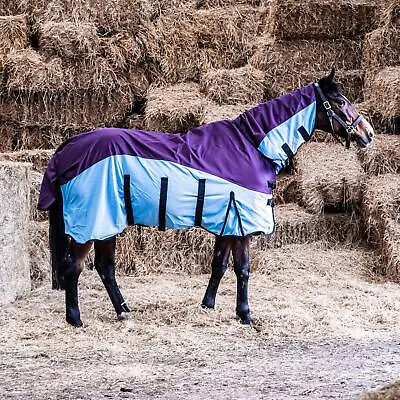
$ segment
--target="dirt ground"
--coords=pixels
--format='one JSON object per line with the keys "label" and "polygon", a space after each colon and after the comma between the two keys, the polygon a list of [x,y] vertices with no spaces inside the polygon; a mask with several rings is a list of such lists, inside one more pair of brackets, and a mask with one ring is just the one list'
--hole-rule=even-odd
{"label": "dirt ground", "polygon": [[85,271],[80,282],[81,313],[86,327],[76,330],[64,323],[64,301],[62,292],[52,291],[49,284],[32,291],[30,295],[0,309],[0,399],[273,399],[359,399],[365,392],[390,383],[400,377],[400,285],[379,280],[371,273],[374,257],[363,249],[338,248],[330,249],[315,245],[294,245],[268,252],[265,267],[251,274],[250,299],[256,325],[252,328],[241,325],[235,318],[235,276],[230,270],[222,281],[215,311],[204,310],[199,306],[209,276],[155,275],[136,277],[119,276],[119,283],[133,311],[133,320],[117,322],[105,291],[94,271]]}

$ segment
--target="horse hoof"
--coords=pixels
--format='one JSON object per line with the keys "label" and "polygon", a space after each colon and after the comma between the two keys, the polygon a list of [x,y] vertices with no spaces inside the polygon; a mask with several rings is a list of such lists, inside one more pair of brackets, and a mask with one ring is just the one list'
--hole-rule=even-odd
{"label": "horse hoof", "polygon": [[252,326],[254,323],[253,319],[249,316],[251,315],[246,315],[248,316],[242,317],[238,316],[239,321],[240,319],[241,324],[246,325]]}
{"label": "horse hoof", "polygon": [[83,324],[81,320],[77,320],[70,318],[67,317],[66,320],[69,324],[76,328],[84,327],[83,326]]}
{"label": "horse hoof", "polygon": [[211,301],[207,301],[205,298],[201,304],[201,307],[204,308],[211,309],[215,309],[215,302]]}
{"label": "horse hoof", "polygon": [[130,312],[122,312],[122,313],[117,316],[117,317],[119,321],[130,320],[132,317]]}

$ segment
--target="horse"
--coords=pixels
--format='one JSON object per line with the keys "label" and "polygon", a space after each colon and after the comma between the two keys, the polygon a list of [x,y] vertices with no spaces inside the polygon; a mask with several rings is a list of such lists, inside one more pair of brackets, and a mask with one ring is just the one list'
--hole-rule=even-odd
{"label": "horse", "polygon": [[184,132],[167,135],[159,132],[108,128],[101,128],[80,134],[67,140],[56,151],[45,170],[37,208],[49,211],[49,236],[51,255],[53,289],[65,289],[66,321],[74,327],[82,327],[78,298],[78,281],[86,257],[93,244],[95,254],[94,265],[107,291],[119,320],[130,318],[130,310],[118,286],[115,276],[115,259],[116,237],[129,225],[158,226],[159,230],[185,228],[197,226],[215,234],[215,243],[210,277],[201,306],[214,309],[219,284],[227,268],[229,256],[233,255],[234,270],[237,280],[236,315],[243,324],[253,324],[248,298],[248,287],[250,267],[249,243],[252,236],[258,234],[273,234],[275,227],[273,192],[276,182],[276,175],[284,168],[300,147],[311,139],[314,130],[319,129],[332,135],[348,149],[352,141],[362,149],[373,141],[374,129],[342,93],[332,71],[329,75],[287,94],[262,103],[244,112],[234,119],[215,122]]}

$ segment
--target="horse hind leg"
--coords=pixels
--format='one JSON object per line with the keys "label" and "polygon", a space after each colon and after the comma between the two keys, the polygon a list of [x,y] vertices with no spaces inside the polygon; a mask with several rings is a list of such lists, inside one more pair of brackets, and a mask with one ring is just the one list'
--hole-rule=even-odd
{"label": "horse hind leg", "polygon": [[69,250],[69,254],[64,258],[63,265],[63,270],[65,291],[66,313],[66,319],[68,323],[75,327],[80,327],[84,324],[81,322],[78,297],[78,283],[79,277],[83,269],[85,259],[91,247],[91,242],[84,244],[79,244],[71,239]]}
{"label": "horse hind leg", "polygon": [[253,323],[250,312],[248,297],[248,284],[250,271],[249,254],[249,250],[250,238],[236,238],[232,250],[234,265],[234,269],[237,279],[237,289],[236,312],[242,323],[249,325]]}
{"label": "horse hind leg", "polygon": [[122,320],[130,318],[130,310],[125,301],[116,282],[115,273],[115,256],[116,238],[114,237],[107,240],[95,242],[94,246],[95,250],[95,260],[94,265],[106,289],[117,315],[118,319]]}
{"label": "horse hind leg", "polygon": [[229,238],[220,237],[216,237],[215,243],[214,252],[212,263],[212,271],[211,275],[206,292],[202,301],[202,306],[206,308],[214,308],[216,296],[220,282],[223,276],[227,269],[229,257],[231,252],[232,240]]}

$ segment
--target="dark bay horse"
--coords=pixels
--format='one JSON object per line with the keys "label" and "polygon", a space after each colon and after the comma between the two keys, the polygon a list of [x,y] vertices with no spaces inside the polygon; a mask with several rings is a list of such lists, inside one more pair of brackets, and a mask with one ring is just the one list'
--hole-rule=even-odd
{"label": "dark bay horse", "polygon": [[374,133],[372,127],[341,92],[334,80],[334,70],[330,75],[288,94],[261,104],[245,112],[235,119],[215,122],[186,132],[167,135],[160,133],[108,128],[99,129],[73,137],[60,146],[49,163],[43,179],[38,208],[50,211],[50,244],[52,256],[53,288],[65,288],[66,321],[76,327],[82,326],[78,302],[78,280],[90,248],[94,243],[95,257],[94,265],[104,284],[119,319],[129,318],[130,310],[119,289],[115,277],[115,255],[116,235],[129,225],[158,226],[160,230],[199,226],[216,235],[211,276],[202,303],[203,307],[214,308],[217,291],[232,252],[237,284],[236,314],[244,324],[252,324],[248,300],[249,260],[249,244],[252,234],[273,234],[275,225],[272,196],[277,174],[295,154],[300,146],[311,138],[315,128],[330,133],[348,148],[353,140],[359,147],[365,147],[372,141]]}

